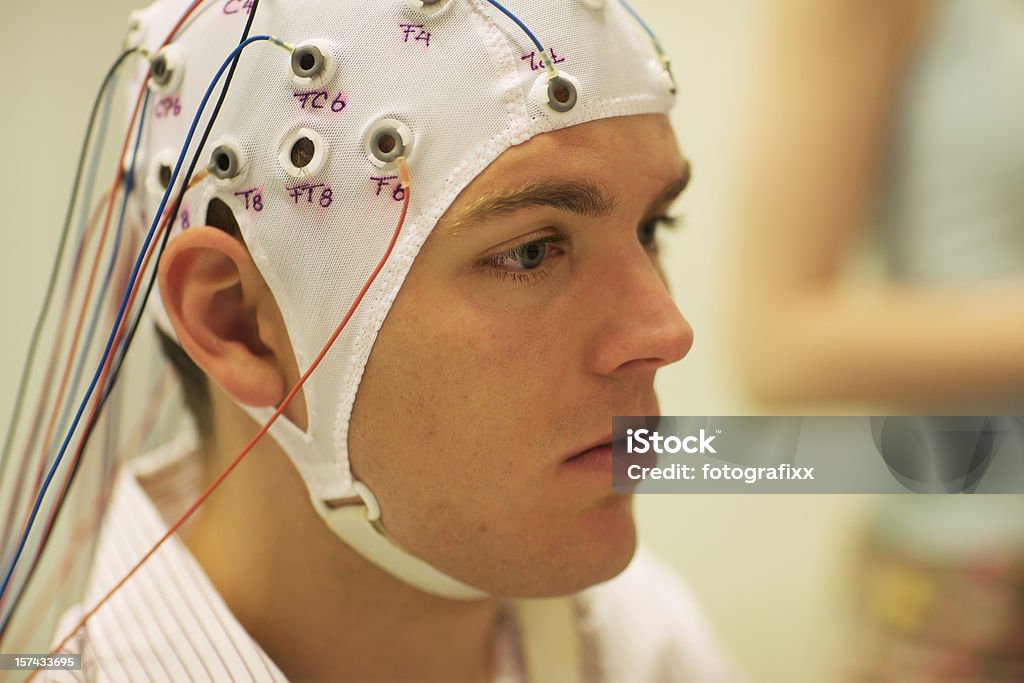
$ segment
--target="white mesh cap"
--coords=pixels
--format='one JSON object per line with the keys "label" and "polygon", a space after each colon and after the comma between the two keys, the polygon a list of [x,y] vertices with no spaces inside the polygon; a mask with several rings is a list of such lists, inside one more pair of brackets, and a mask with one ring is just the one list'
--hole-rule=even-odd
{"label": "white mesh cap", "polygon": [[[297,467],[318,510],[337,533],[371,559],[416,585],[366,544],[384,546],[333,521],[324,502],[366,495],[349,471],[348,421],[373,342],[424,240],[461,190],[505,150],[539,134],[601,118],[667,112],[674,101],[672,82],[647,37],[619,2],[594,0],[506,0],[505,4],[553,53],[559,74],[577,85],[577,103],[566,113],[546,105],[547,75],[535,45],[511,19],[485,0],[447,0],[423,5],[417,0],[375,0],[357,3],[328,0],[260,0],[251,35],[271,34],[294,46],[313,44],[325,58],[325,70],[313,79],[295,76],[290,55],[266,42],[252,44],[244,51],[222,110],[200,160],[203,167],[216,147],[231,152],[241,172],[227,179],[209,177],[188,193],[171,234],[204,222],[207,204],[216,197],[232,208],[244,240],[283,313],[301,372],[308,368],[381,258],[398,222],[402,200],[395,167],[372,158],[366,145],[373,132],[387,125],[404,138],[413,191],[408,217],[394,251],[346,329],[304,387],[309,423],[306,432],[281,417],[270,432]],[[153,94],[138,164],[145,205],[151,218],[163,194],[161,166],[173,166],[193,116],[214,73],[237,44],[252,5],[241,0],[219,0],[199,8],[172,43],[170,83]],[[154,53],[188,5],[187,0],[161,0],[137,14],[136,40]],[[301,170],[291,163],[293,143],[299,141],[314,157]],[[157,296],[148,303],[163,331],[174,334]],[[272,410],[244,408],[258,420],[266,420]],[[298,71],[315,63],[296,59]]]}

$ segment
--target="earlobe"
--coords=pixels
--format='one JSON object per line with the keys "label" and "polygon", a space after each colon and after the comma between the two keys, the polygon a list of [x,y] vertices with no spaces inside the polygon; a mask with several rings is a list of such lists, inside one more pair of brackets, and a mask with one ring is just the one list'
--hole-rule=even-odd
{"label": "earlobe", "polygon": [[[274,328],[284,326],[272,297],[243,243],[221,230],[207,226],[196,226],[180,234],[169,243],[159,263],[158,281],[165,308],[183,349],[205,373],[239,403],[259,407],[276,406],[287,390],[289,373],[283,359],[292,358],[286,332]],[[267,314],[271,307],[276,315]]]}

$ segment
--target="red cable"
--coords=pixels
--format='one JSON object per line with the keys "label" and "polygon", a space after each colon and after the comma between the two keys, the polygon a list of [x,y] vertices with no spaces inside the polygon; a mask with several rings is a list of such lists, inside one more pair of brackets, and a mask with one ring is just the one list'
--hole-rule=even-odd
{"label": "red cable", "polygon": [[[58,399],[54,405],[54,409],[47,427],[40,457],[40,465],[34,489],[38,489],[45,471],[46,453],[53,435],[56,422],[70,376],[71,367],[80,335],[99,264],[101,259],[102,248],[105,243],[111,221],[116,194],[115,189],[121,185],[124,173],[124,162],[147,85],[145,80],[139,91],[120,154],[118,168],[108,201],[106,214],[97,253],[92,266],[82,307],[75,329],[71,346],[58,392]],[[194,0],[167,35],[161,46],[166,47],[203,0]]]}
{"label": "red cable", "polygon": [[[166,208],[160,225],[143,260],[140,273],[145,273],[152,256],[156,250],[156,246],[172,215],[173,204]],[[41,536],[40,543],[29,570],[33,571],[56,522],[57,506],[52,506]],[[77,447],[70,466],[66,468],[61,489],[61,496],[67,496],[70,485],[70,478],[83,454],[85,443],[83,440]],[[101,403],[98,397],[94,402],[86,424],[86,431],[90,429],[97,418]],[[114,354],[110,354],[105,361],[101,374],[99,385],[104,386],[109,375]],[[131,309],[143,278],[139,277],[136,282],[128,298],[127,311]],[[117,329],[113,349],[118,347],[124,332],[124,323],[127,318],[122,318]],[[208,174],[204,171],[194,176],[185,192],[206,178]],[[184,192],[179,194],[178,202],[184,196]]]}
{"label": "red cable", "polygon": [[[86,246],[96,231],[103,205],[107,201],[108,193],[104,193],[96,205],[86,224],[86,230],[83,242],[72,264],[72,271],[69,278],[68,289],[69,294],[65,299],[56,329],[65,329],[72,307],[72,298],[70,294],[76,287]],[[30,459],[28,455],[35,445],[34,435],[39,432],[45,404],[41,396],[35,407],[29,433],[33,436],[27,443],[22,452],[15,481],[24,481]],[[59,355],[59,347],[55,346],[51,352],[41,386],[51,386],[57,366],[57,359]],[[6,518],[10,519],[15,513],[20,496],[16,490],[12,495],[6,510]],[[108,192],[112,192],[117,188],[113,188]]]}
{"label": "red cable", "polygon": [[[113,191],[108,199],[105,219],[88,279],[82,305],[73,334],[72,340],[51,416],[46,428],[39,456],[40,467],[34,489],[38,489],[46,468],[47,454],[67,388],[78,344],[88,310],[89,303],[109,229],[117,193]],[[123,161],[126,155],[141,105],[143,92],[140,91],[119,158],[118,169],[113,186],[117,188],[121,184],[124,172]]]}
{"label": "red cable", "polygon": [[[70,377],[71,371],[84,321],[88,310],[88,306],[109,228],[117,192],[110,192],[107,204],[106,215],[87,283],[86,290],[67,357],[61,381],[42,443],[36,480],[32,490],[39,490],[47,462],[47,454]],[[123,174],[123,162],[141,104],[144,91],[140,91],[122,148],[118,170],[112,188],[120,187]],[[25,534],[32,515],[31,505],[25,515],[21,535]],[[7,594],[5,590],[0,596],[0,608]],[[8,585],[7,590],[14,584],[12,580]]]}
{"label": "red cable", "polygon": [[[76,353],[79,339],[93,286],[111,221],[116,193],[116,188],[120,187],[124,172],[124,162],[147,85],[148,77],[143,83],[139,91],[132,116],[126,132],[113,185],[114,190],[110,194],[107,205],[107,210],[99,243],[91,270],[84,298],[58,392],[58,397],[46,429],[39,460],[40,464],[33,490],[39,489],[46,467],[46,455],[53,433],[70,376],[71,366]],[[167,35],[161,47],[168,45],[183,25],[204,0],[194,0]],[[25,533],[31,513],[29,508],[21,533]],[[27,460],[32,441],[23,454],[23,459]],[[2,606],[5,594],[0,594],[0,606]],[[123,323],[124,316],[119,324]]]}
{"label": "red cable", "polygon": [[[88,507],[92,510],[90,515],[82,518],[71,534],[66,555],[59,570],[52,575],[44,588],[39,591],[42,596],[54,596],[59,586],[63,586],[74,566],[78,549],[85,539],[92,537],[97,530],[106,510],[109,500],[109,491],[102,487],[95,497],[94,504]],[[157,403],[151,403],[122,447],[120,455],[115,458],[115,463],[123,460],[149,438],[156,423],[158,412],[155,408]],[[29,621],[23,625],[24,632],[34,634],[45,614],[44,610],[35,610],[30,613]],[[159,379],[151,393],[156,396],[162,396],[166,390],[169,378],[166,371]],[[11,645],[10,650],[14,652],[24,652],[29,643]],[[101,473],[101,479],[107,479],[108,471]],[[112,470],[108,465],[104,470]]]}
{"label": "red cable", "polygon": [[411,192],[410,188],[406,187],[401,213],[398,224],[384,254],[343,318],[310,366],[288,393],[280,405],[242,450],[144,556],[133,566],[131,570],[90,609],[71,632],[52,650],[50,654],[58,654],[86,623],[138,570],[190,517],[245,457],[266,433],[291,402],[311,375],[317,368],[347,324],[391,254],[405,221],[409,205]]}

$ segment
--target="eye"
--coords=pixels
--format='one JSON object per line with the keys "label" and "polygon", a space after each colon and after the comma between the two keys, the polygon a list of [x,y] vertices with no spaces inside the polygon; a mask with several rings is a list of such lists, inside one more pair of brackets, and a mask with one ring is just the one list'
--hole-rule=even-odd
{"label": "eye", "polygon": [[563,253],[556,245],[567,242],[563,235],[550,235],[543,238],[531,240],[506,251],[487,258],[482,263],[488,272],[502,279],[511,279],[518,283],[527,283],[536,281],[548,274],[553,268],[547,263],[553,257]]}
{"label": "eye", "polygon": [[562,241],[562,237],[553,236],[528,242],[496,255],[487,260],[487,264],[500,269],[507,269],[515,272],[532,271],[538,269],[555,249],[553,243]]}
{"label": "eye", "polygon": [[517,249],[516,256],[520,265],[526,270],[532,270],[540,266],[547,254],[547,245],[544,243],[532,242]]}
{"label": "eye", "polygon": [[640,225],[637,230],[637,234],[639,242],[644,248],[656,251],[657,247],[656,239],[657,235],[657,230],[659,225],[669,228],[673,228],[677,226],[680,218],[666,215],[662,215],[648,221]]}

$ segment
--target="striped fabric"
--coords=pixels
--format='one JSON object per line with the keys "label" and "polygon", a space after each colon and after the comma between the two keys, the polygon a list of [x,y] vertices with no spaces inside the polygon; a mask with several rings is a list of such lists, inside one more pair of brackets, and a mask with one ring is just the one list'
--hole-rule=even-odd
{"label": "striped fabric", "polygon": [[[83,667],[80,672],[44,672],[43,681],[156,682],[212,681],[281,682],[288,680],[258,644],[237,621],[184,543],[176,536],[169,539],[64,648],[64,652],[82,653]],[[627,570],[614,580],[579,593],[575,601],[581,644],[583,679],[589,683],[629,681],[639,683],[686,682],[715,683],[734,681],[702,621],[695,603],[671,572],[655,564],[646,553],[640,552]],[[191,441],[182,440],[128,463],[121,471],[102,531],[85,601],[64,615],[54,639],[55,644],[66,636],[85,612],[146,553],[197,494],[200,471]],[[497,677],[493,683],[524,683],[523,660],[511,607],[501,611],[496,647]]]}

